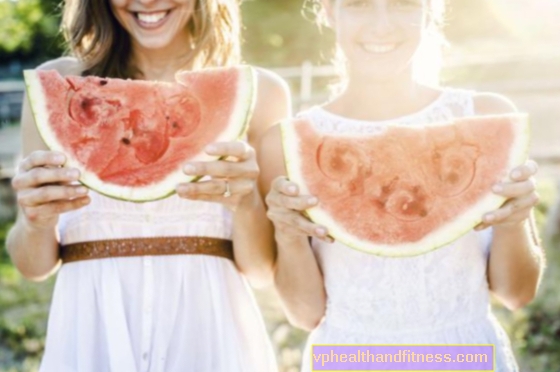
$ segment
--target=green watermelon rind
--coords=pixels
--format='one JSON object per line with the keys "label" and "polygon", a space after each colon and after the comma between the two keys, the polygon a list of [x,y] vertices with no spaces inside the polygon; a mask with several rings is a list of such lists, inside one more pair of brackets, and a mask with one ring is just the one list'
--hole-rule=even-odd
{"label": "green watermelon rind", "polygon": [[[319,206],[308,209],[304,212],[314,223],[325,226],[328,230],[331,237],[349,247],[370,254],[388,257],[410,257],[423,254],[449,244],[471,231],[476,226],[482,222],[483,215],[501,207],[505,201],[505,197],[490,192],[468,210],[452,221],[443,225],[417,242],[394,245],[372,243],[361,239],[349,233],[332,219],[332,217]],[[288,178],[300,186],[300,195],[309,195],[309,190],[301,173],[302,168],[300,158],[294,155],[299,153],[299,138],[294,128],[297,122],[288,120],[280,124],[286,171]],[[489,119],[506,117],[517,123],[515,127],[516,131],[514,142],[510,147],[510,154],[507,169],[510,170],[524,163],[528,158],[530,142],[530,126],[528,114],[524,113],[514,113],[510,114],[478,116]],[[447,125],[447,123],[437,123],[432,125]]]}
{"label": "green watermelon rind", "polygon": [[[95,174],[84,169],[80,162],[69,154],[59,142],[56,136],[49,126],[47,104],[42,86],[35,70],[24,70],[24,78],[28,97],[37,128],[41,137],[50,150],[65,153],[67,160],[65,166],[79,169],[81,173],[79,182],[101,194],[119,200],[135,202],[148,202],[166,198],[174,194],[176,186],[180,183],[196,182],[202,178],[201,176],[191,176],[184,173],[181,167],[168,175],[165,179],[150,185],[139,187],[130,187],[110,184],[98,178]],[[253,67],[246,65],[236,67],[239,72],[237,99],[226,130],[221,132],[214,142],[229,141],[243,139],[246,135],[254,108],[256,93],[256,74]],[[210,161],[219,160],[223,158],[209,155],[202,152],[193,157],[188,161]]]}

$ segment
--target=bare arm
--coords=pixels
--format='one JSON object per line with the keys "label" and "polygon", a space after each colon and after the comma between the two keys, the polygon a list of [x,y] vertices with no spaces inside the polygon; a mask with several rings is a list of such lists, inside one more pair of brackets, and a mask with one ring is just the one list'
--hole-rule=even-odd
{"label": "bare arm", "polygon": [[[275,257],[275,248],[271,223],[266,217],[266,211],[257,187],[257,179],[259,172],[254,146],[266,130],[279,121],[290,116],[290,99],[287,87],[279,78],[267,71],[258,70],[258,90],[257,99],[249,131],[249,146],[240,141],[214,144],[215,151],[209,153],[216,155],[228,156],[228,159],[222,161],[190,163],[194,168],[190,174],[211,175],[213,180],[191,184],[178,185],[177,191],[180,196],[191,199],[219,202],[229,207],[233,212],[233,237],[235,261],[239,269],[255,287],[264,287],[273,284],[273,269]],[[228,182],[232,196],[224,198],[225,178]]]}
{"label": "bare arm", "polygon": [[[500,184],[501,189],[495,192],[504,196],[508,199],[500,209],[484,216],[484,222],[480,229],[489,226],[493,226],[493,238],[488,267],[488,278],[490,289],[503,304],[513,311],[529,303],[536,295],[544,267],[544,254],[536,230],[533,213],[533,207],[538,203],[538,197],[536,193],[534,176],[537,171],[537,164],[529,160],[527,164],[517,167],[510,175],[511,181]],[[510,113],[516,110],[514,106],[500,96],[483,94],[475,99],[476,110],[478,114],[493,114]]]}
{"label": "bare arm", "polygon": [[288,319],[293,325],[303,329],[310,330],[316,327],[324,316],[326,305],[326,296],[322,274],[309,243],[309,236],[314,236],[328,241],[326,229],[312,223],[301,214],[302,211],[316,204],[316,200],[309,196],[299,195],[297,184],[288,181],[285,177],[283,154],[280,131],[277,125],[265,135],[259,149],[259,163],[263,165],[260,181],[261,192],[267,196],[268,216],[273,221],[275,230],[275,238],[278,250],[275,271],[275,284]]}
{"label": "bare arm", "polygon": [[[15,224],[8,235],[6,244],[8,252],[14,264],[22,274],[29,279],[36,280],[42,280],[55,271],[59,264],[58,243],[55,229],[60,213],[84,206],[89,202],[89,198],[77,192],[86,190],[77,186],[71,186],[67,183],[77,180],[79,173],[69,174],[70,169],[61,167],[65,161],[64,155],[49,151],[37,132],[27,97],[25,97],[22,110],[21,125],[23,159],[19,166],[18,171],[12,182],[14,188],[17,194],[18,206],[18,216]],[[76,64],[67,59],[53,61],[42,66],[45,69],[57,69],[62,73],[69,73]]]}
{"label": "bare arm", "polygon": [[[234,234],[235,258],[240,271],[253,278],[252,282],[254,286],[263,287],[273,284],[273,270],[276,252],[273,236],[273,230],[271,222],[267,219],[265,205],[258,191],[256,183],[252,193],[242,201],[235,213],[233,230]],[[281,84],[268,73],[259,70],[259,92],[249,132],[249,142],[255,150],[263,134],[276,123],[291,116],[291,103],[288,89],[285,85]],[[258,164],[261,172],[268,164]]]}

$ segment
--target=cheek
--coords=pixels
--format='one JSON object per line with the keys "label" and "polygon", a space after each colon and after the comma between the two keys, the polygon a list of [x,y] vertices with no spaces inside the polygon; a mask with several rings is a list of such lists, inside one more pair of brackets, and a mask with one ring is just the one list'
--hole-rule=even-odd
{"label": "cheek", "polygon": [[403,20],[402,27],[403,32],[405,32],[407,36],[407,39],[412,41],[419,42],[427,30],[425,21],[421,15],[416,16],[410,16]]}
{"label": "cheek", "polygon": [[336,21],[334,29],[338,41],[342,43],[349,42],[358,39],[363,32],[363,25],[368,23],[366,19],[366,21],[358,19],[359,17],[351,16],[340,16]]}
{"label": "cheek", "polygon": [[113,10],[114,11],[119,8],[123,8],[126,7],[128,0],[111,0],[110,3],[110,5]]}
{"label": "cheek", "polygon": [[425,17],[424,13],[419,11],[420,12],[415,12],[405,13],[400,15],[400,20],[401,24],[405,27],[409,27],[422,28],[425,26],[426,15]]}

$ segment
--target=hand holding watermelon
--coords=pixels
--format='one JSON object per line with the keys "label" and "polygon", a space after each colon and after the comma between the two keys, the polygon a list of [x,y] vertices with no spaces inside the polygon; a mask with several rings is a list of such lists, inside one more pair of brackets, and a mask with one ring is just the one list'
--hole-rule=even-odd
{"label": "hand holding watermelon", "polygon": [[327,242],[333,242],[332,238],[328,236],[328,232],[326,228],[312,222],[302,214],[303,211],[317,205],[318,201],[317,197],[306,195],[300,195],[298,186],[294,183],[281,176],[277,178],[273,181],[271,189],[266,198],[266,202],[268,206],[268,217],[274,224],[276,232],[290,236],[312,236]]}
{"label": "hand holding watermelon", "polygon": [[496,184],[493,188],[493,192],[504,197],[508,198],[501,208],[484,215],[482,223],[476,227],[476,230],[481,230],[493,225],[496,226],[515,226],[521,224],[529,218],[532,208],[538,203],[539,199],[536,189],[536,182],[534,176],[537,174],[538,166],[536,162],[531,160],[516,168],[510,173],[510,178],[513,182]]}
{"label": "hand holding watermelon", "polygon": [[51,151],[35,151],[21,161],[16,176],[12,179],[12,184],[17,193],[18,203],[24,215],[31,224],[36,227],[54,228],[58,220],[58,216],[62,213],[80,208],[88,204],[90,200],[87,194],[87,188],[71,183],[78,180],[80,174],[78,169],[61,167],[67,160],[63,154]]}
{"label": "hand holding watermelon", "polygon": [[259,169],[256,160],[254,149],[245,142],[240,141],[214,143],[206,147],[206,154],[213,156],[219,156],[222,160],[202,162],[189,162],[183,168],[185,174],[193,176],[208,176],[209,179],[194,183],[183,183],[178,185],[176,191],[180,197],[196,200],[219,202],[234,210],[245,196],[252,194],[256,189],[256,179],[259,173]]}

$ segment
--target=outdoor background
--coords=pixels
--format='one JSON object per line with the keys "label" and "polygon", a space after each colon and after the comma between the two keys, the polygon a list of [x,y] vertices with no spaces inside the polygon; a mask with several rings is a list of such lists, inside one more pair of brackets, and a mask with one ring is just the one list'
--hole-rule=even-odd
{"label": "outdoor background", "polygon": [[[553,218],[552,210],[557,200],[560,179],[560,0],[448,0],[450,7],[444,31],[450,45],[445,49],[446,66],[443,72],[443,84],[499,92],[511,98],[520,109],[530,113],[533,126],[532,155],[541,165],[539,188],[542,200],[537,209],[538,224],[543,232],[548,259],[548,267],[539,296],[530,306],[512,313],[496,304],[496,312],[510,336],[523,372],[560,372],[560,236],[554,234],[560,227],[560,218]],[[63,53],[58,29],[59,15],[58,0],[0,0],[0,247],[4,245],[5,235],[14,217],[14,201],[8,184],[19,149],[18,119],[22,94],[21,71]],[[321,35],[302,7],[302,0],[246,0],[242,6],[244,22],[244,54],[246,62],[275,69],[289,81],[294,97],[294,110],[327,97],[327,87],[332,78],[330,69],[315,67],[328,64],[332,53],[332,34],[326,29]],[[0,371],[36,371],[44,345],[45,324],[54,278],[40,284],[24,281],[11,265],[4,249],[0,249]],[[283,372],[297,371],[306,334],[287,325],[273,290],[263,290],[256,293]]]}

